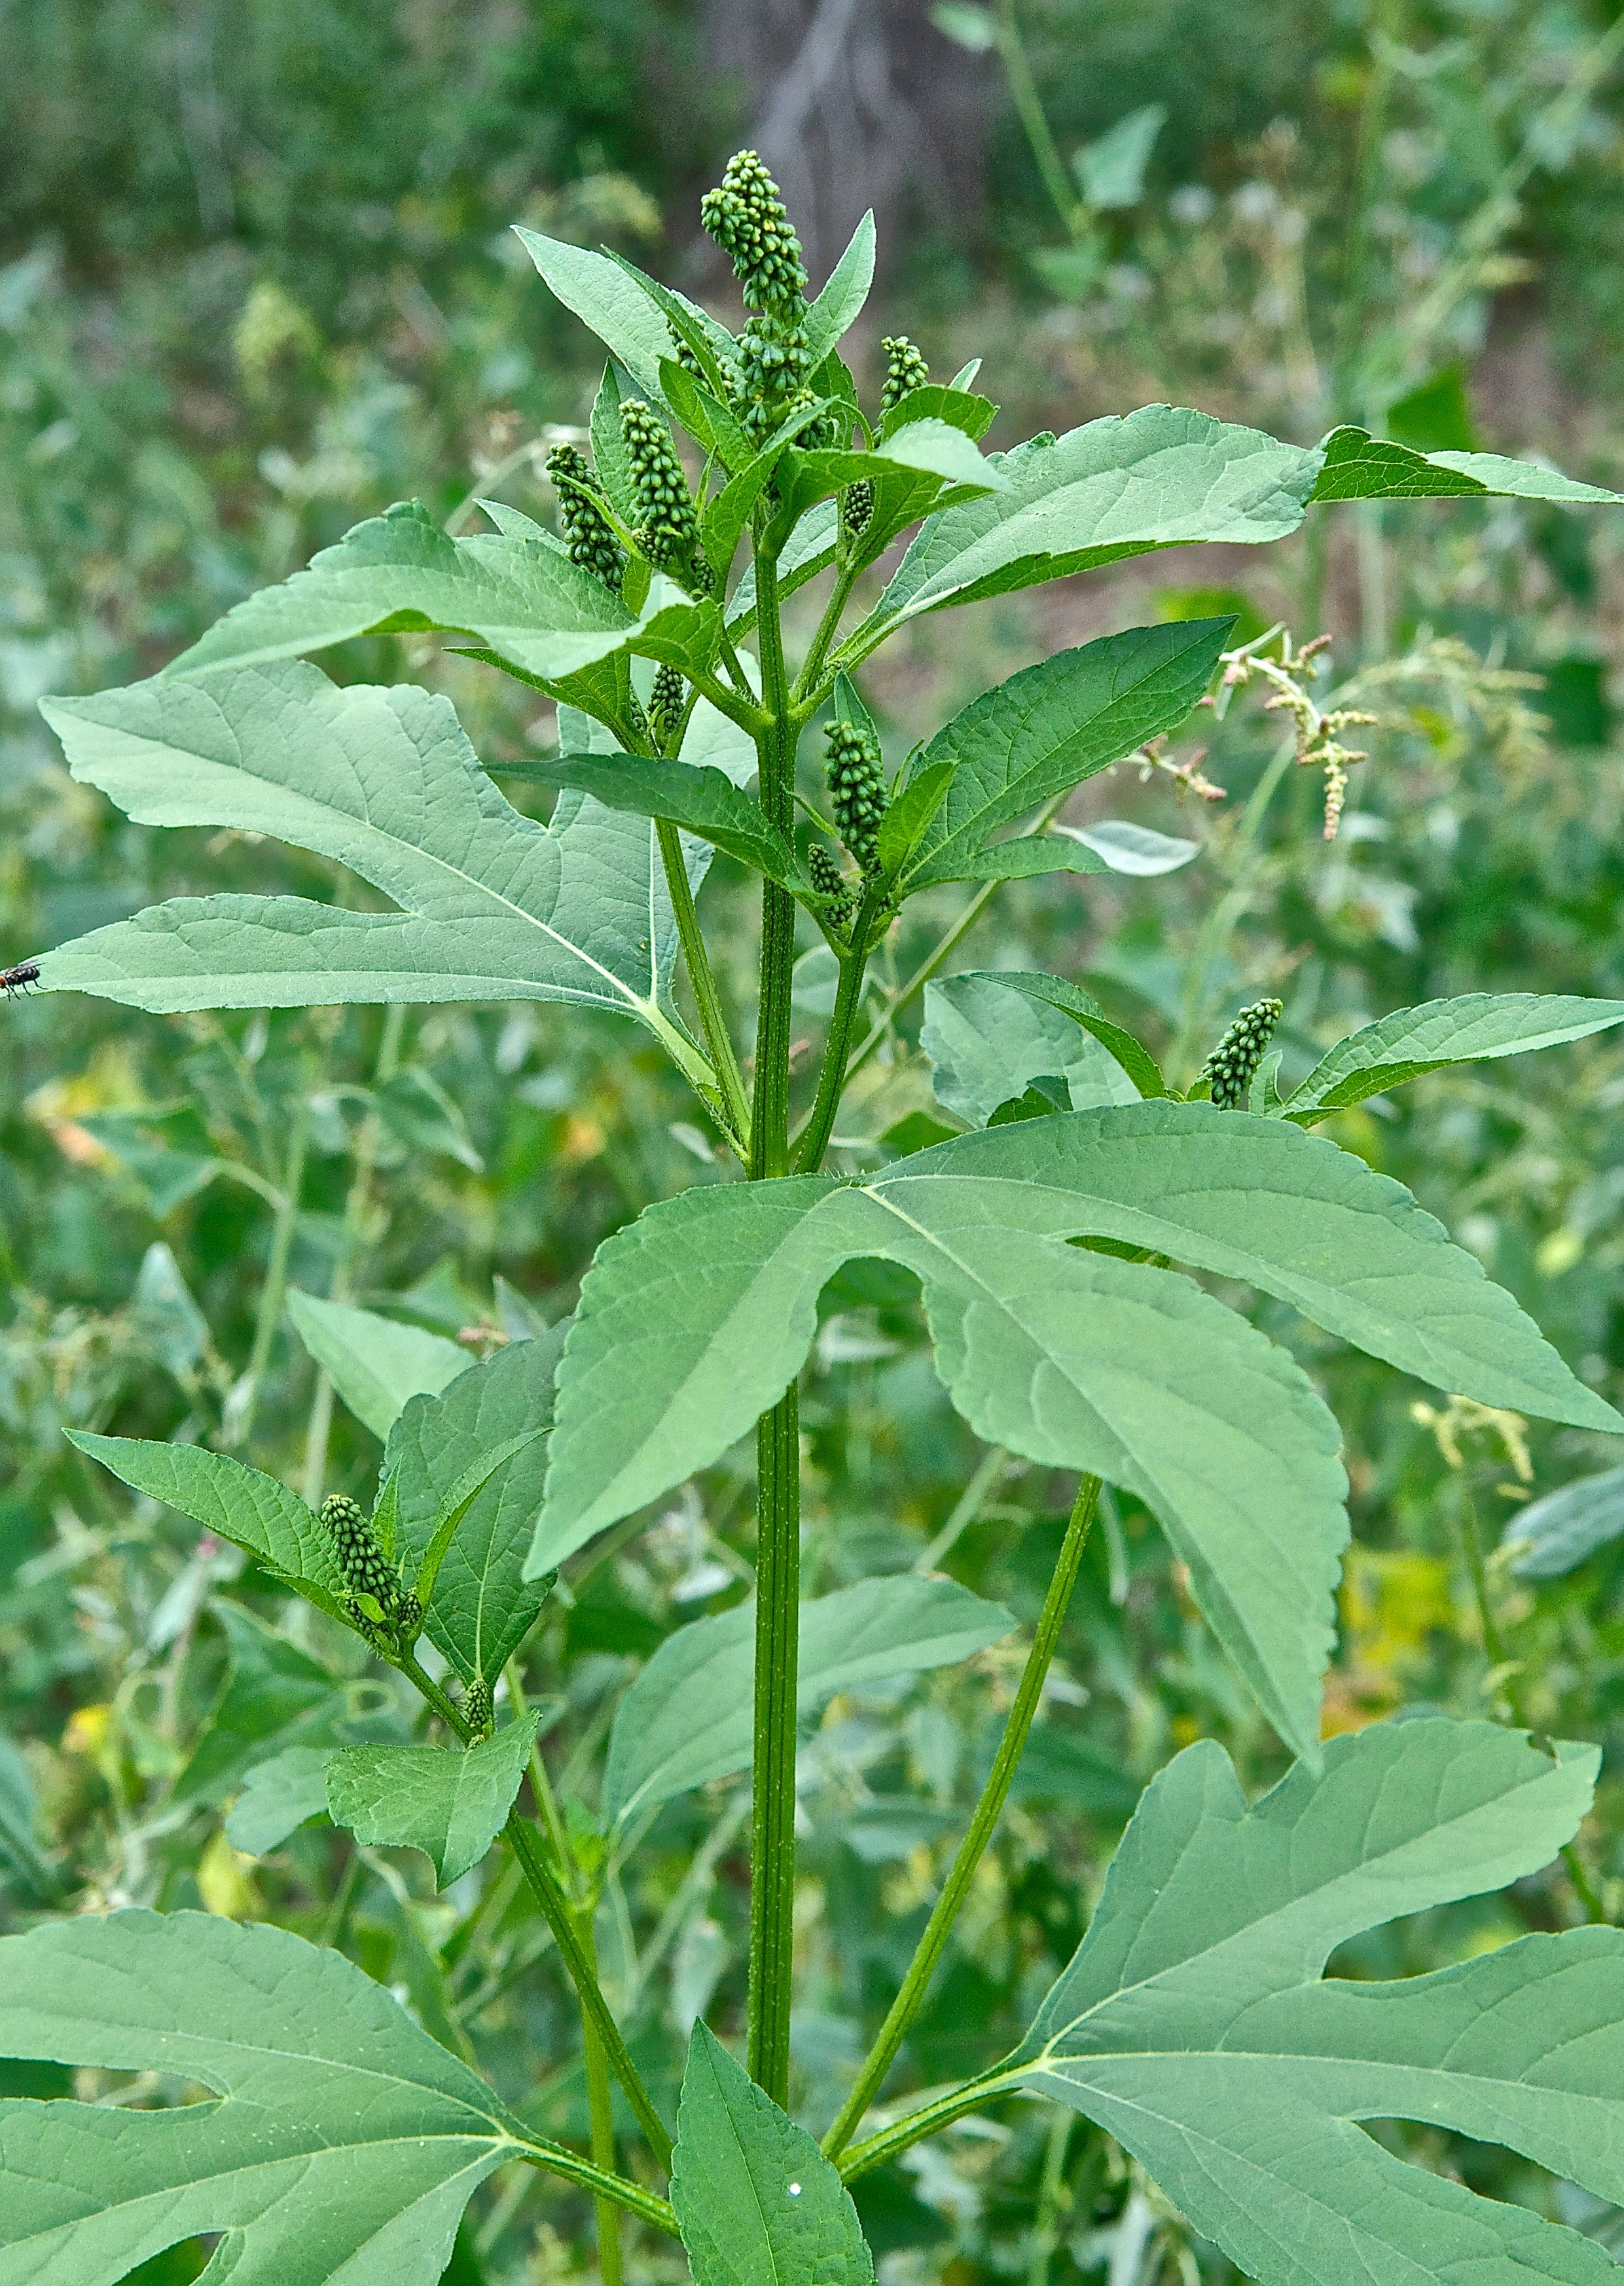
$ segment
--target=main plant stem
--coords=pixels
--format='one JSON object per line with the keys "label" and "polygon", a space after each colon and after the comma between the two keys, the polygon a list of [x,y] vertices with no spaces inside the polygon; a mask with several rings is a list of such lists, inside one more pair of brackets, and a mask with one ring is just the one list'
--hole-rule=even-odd
{"label": "main plant stem", "polygon": [[1097,1507],[1101,1479],[1087,1474],[1082,1479],[1013,1704],[982,1793],[902,1986],[854,2087],[823,2142],[825,2154],[835,2158],[844,2150],[880,2089],[942,1954],[1001,1814],[1041,1696]]}
{"label": "main plant stem", "polygon": [[[798,1392],[793,1383],[758,1423],[757,1588],[753,1714],[751,1931],[747,2061],[757,2083],[781,2106],[787,2103],[793,1943],[795,1736],[798,1675],[800,1520]],[[763,887],[761,958],[749,1170],[753,1179],[778,1178],[789,1173],[788,1106],[795,904],[787,892],[769,880]],[[787,835],[793,828],[793,784],[797,733],[784,655],[775,559],[757,540],[755,571],[763,704],[769,721],[758,741],[760,799],[764,816]]]}

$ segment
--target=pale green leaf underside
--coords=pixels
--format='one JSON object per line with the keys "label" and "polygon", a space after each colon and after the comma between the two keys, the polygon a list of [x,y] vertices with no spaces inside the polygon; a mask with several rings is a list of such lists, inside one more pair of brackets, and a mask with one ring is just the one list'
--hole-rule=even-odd
{"label": "pale green leaf underside", "polygon": [[1376,1093],[1447,1065],[1527,1052],[1584,1037],[1624,1022],[1624,1002],[1564,996],[1485,994],[1455,997],[1396,1011],[1337,1043],[1282,1106],[1283,1116],[1305,1125]]}
{"label": "pale green leaf underside", "polygon": [[[421,1560],[434,1513],[470,1466],[510,1439],[548,1425],[552,1418],[553,1376],[565,1329],[558,1328],[534,1340],[515,1342],[449,1383],[441,1394],[424,1393],[407,1399],[389,1433],[384,1473],[397,1474],[403,1543],[414,1562]],[[541,1502],[547,1462],[546,1441],[539,1439],[505,1463],[462,1517],[442,1561],[425,1618],[425,1631],[467,1681],[479,1675],[493,1684],[529,1630],[544,1598],[545,1584],[521,1576]]]}
{"label": "pale green leaf underside", "polygon": [[270,1477],[229,1456],[197,1446],[106,1436],[72,1429],[65,1432],[73,1443],[133,1489],[162,1502],[212,1533],[252,1553],[272,1569],[300,1583],[303,1591],[330,1612],[338,1612],[344,1591],[328,1537],[302,1498]]}
{"label": "pale green leaf underside", "polygon": [[562,548],[538,526],[508,514],[503,532],[453,540],[416,501],[362,523],[287,581],[257,591],[231,611],[165,670],[165,679],[194,678],[286,658],[380,630],[438,630],[468,636],[533,679],[556,680],[571,675],[638,640],[682,643],[713,618],[713,607],[693,603],[670,581],[656,578],[643,611],[634,616],[602,583],[572,564]]}
{"label": "pale green leaf underside", "polygon": [[211,2087],[224,2100],[155,2111],[26,2101],[0,2103],[0,2286],[116,2286],[134,2266],[195,2234],[227,2233],[207,2274],[252,2286],[437,2286],[471,2191],[519,2148],[490,2089],[422,2031],[388,1993],[343,1957],[270,1926],[242,1927],[214,1915],[126,1912],[54,1922],[0,1941],[0,2053],[126,2070],[154,2069]]}
{"label": "pale green leaf underside", "polygon": [[913,781],[943,761],[956,766],[945,796],[911,859],[905,878],[910,888],[958,877],[1000,832],[1057,793],[1068,790],[1183,720],[1206,687],[1232,622],[1220,619],[1138,628],[1060,653],[1013,676],[966,706],[929,742],[913,768]]}
{"label": "pale green leaf underside", "polygon": [[438,1888],[445,1888],[483,1857],[505,1822],[524,1778],[540,1715],[531,1711],[471,1748],[367,1745],[338,1749],[327,1767],[327,1807],[335,1823],[347,1826],[363,1844],[411,1847],[422,1851],[435,1864]]}
{"label": "pale green leaf underside", "polygon": [[408,1400],[419,1393],[437,1394],[473,1368],[469,1353],[440,1336],[356,1306],[311,1296],[293,1288],[288,1294],[288,1312],[303,1343],[318,1366],[327,1374],[341,1399],[372,1433],[383,1441]]}
{"label": "pale green leaf underside", "polygon": [[1092,1470],[1146,1499],[1190,1569],[1196,1599],[1271,1720],[1305,1753],[1315,1751],[1320,1675],[1331,1640],[1331,1595],[1347,1530],[1336,1426],[1294,1362],[1184,1276],[1070,1249],[1023,1210],[1019,1182],[990,1187],[969,1177],[903,1185],[899,1165],[863,1187],[816,1178],[695,1190],[650,1210],[599,1249],[561,1367],[548,1494],[529,1568],[548,1569],[595,1533],[719,1457],[798,1371],[814,1332],[817,1293],[845,1260],[879,1256],[920,1276],[938,1372],[953,1402],[980,1436],[1050,1465]]}
{"label": "pale green leaf underside", "polygon": [[701,2022],[695,2022],[682,2091],[671,2193],[695,2286],[871,2286],[874,2267],[850,2195],[813,2139],[773,2103]]}
{"label": "pale green leaf underside", "polygon": [[512,810],[481,767],[447,700],[410,687],[335,686],[307,663],[286,661],[191,680],[159,680],[89,698],[43,702],[77,778],[98,786],[139,822],[172,826],[227,826],[264,833],[348,866],[402,910],[359,913],[291,897],[180,899],[94,932],[41,958],[44,989],[85,990],[153,1010],[392,1000],[558,999],[616,1009],[676,1037],[659,1005],[674,960],[675,937],[651,825],[565,794],[547,827]]}
{"label": "pale green leaf underside", "polygon": [[1368,1927],[1533,1873],[1568,1839],[1589,1804],[1598,1753],[1586,1746],[1537,1752],[1519,1732],[1437,1718],[1381,1726],[1331,1742],[1319,1778],[1300,1766],[1249,1811],[1224,1752],[1210,1741],[1188,1749],[1153,1782],[1124,1837],[1090,1932],[1008,2068],[1013,2082],[1084,2110],[1133,2152],[1195,2227],[1265,2286],[1526,2286],[1530,2279],[1597,2286],[1615,2274],[1603,2250],[1515,2206],[1495,2204],[1394,2157],[1357,2127],[1362,2118],[1423,2120],[1514,2148],[1606,2198],[1624,2196],[1624,1937],[1609,1927],[1525,1938],[1459,1967],[1391,1984],[1319,1980],[1333,1947]]}
{"label": "pale green leaf underside", "polygon": [[[742,1605],[681,1628],[658,1649],[621,1700],[612,1728],[603,1798],[606,1817],[619,1822],[679,1793],[748,1767],[752,1752],[754,1607]],[[1014,1625],[1009,1612],[949,1580],[903,1576],[876,1579],[801,1604],[797,1706],[810,1712],[836,1692],[884,1678],[957,1662],[1001,1638]]]}
{"label": "pale green leaf underside", "polygon": [[1624,1467],[1579,1478],[1532,1503],[1510,1517],[1502,1535],[1503,1547],[1514,1551],[1510,1567],[1519,1577],[1546,1579],[1562,1576],[1624,1533]]}
{"label": "pale green leaf underside", "polygon": [[1624,495],[1583,483],[1537,465],[1492,453],[1446,451],[1425,453],[1391,441],[1374,438],[1360,429],[1346,426],[1330,432],[1320,447],[1324,460],[1311,497],[1314,502],[1365,499],[1409,499],[1454,496],[1513,497],[1579,504],[1621,504]]}
{"label": "pale green leaf underside", "polygon": [[997,973],[971,973],[926,985],[920,1046],[934,1066],[933,1087],[939,1101],[975,1126],[984,1126],[998,1106],[1022,1095],[1036,1080],[1052,1076],[1065,1080],[1074,1110],[1139,1100],[1139,1091],[1114,1057],[1067,1013],[1005,983]]}

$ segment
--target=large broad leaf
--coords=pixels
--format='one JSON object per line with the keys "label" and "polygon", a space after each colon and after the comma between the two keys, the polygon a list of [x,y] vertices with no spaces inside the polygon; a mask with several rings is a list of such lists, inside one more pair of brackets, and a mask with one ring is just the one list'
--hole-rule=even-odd
{"label": "large broad leaf", "polygon": [[694,2023],[682,2090],[671,2193],[695,2286],[871,2286],[875,2270],[851,2197],[813,2139],[774,2104],[701,2022]]}
{"label": "large broad leaf", "polygon": [[1323,462],[1311,495],[1313,501],[1473,496],[1521,498],[1569,503],[1621,504],[1624,495],[1571,479],[1557,471],[1494,454],[1460,451],[1419,452],[1401,444],[1374,438],[1359,428],[1343,427],[1330,432],[1322,444]]}
{"label": "large broad leaf", "polygon": [[469,1749],[382,1745],[343,1748],[331,1756],[327,1767],[327,1804],[331,1817],[366,1844],[411,1847],[424,1852],[435,1864],[438,1888],[446,1888],[483,1857],[505,1823],[524,1778],[540,1715],[532,1711]]}
{"label": "large broad leaf", "polygon": [[942,1155],[926,1152],[859,1187],[816,1178],[698,1189],[651,1210],[599,1249],[562,1365],[548,1497],[529,1565],[540,1570],[718,1457],[784,1389],[811,1344],[819,1290],[846,1260],[871,1256],[899,1263],[921,1278],[938,1370],[953,1402],[979,1436],[1050,1465],[1092,1470],[1139,1494],[1160,1517],[1191,1573],[1195,1596],[1273,1722],[1306,1754],[1316,1746],[1320,1675],[1332,1638],[1332,1591],[1347,1530],[1336,1426],[1294,1362],[1184,1276],[1068,1248],[1021,1213],[1020,1182],[984,1186],[970,1178],[900,1185],[896,1177]]}
{"label": "large broad leaf", "polygon": [[514,812],[480,767],[448,701],[412,688],[335,687],[307,663],[288,661],[189,681],[154,681],[91,698],[44,702],[77,778],[96,785],[143,824],[225,826],[265,833],[346,865],[402,908],[395,912],[356,912],[292,897],[182,899],[106,926],[43,958],[44,988],[86,990],[151,1010],[465,999],[563,999],[634,1014],[694,1062],[660,1005],[675,953],[675,936],[650,825],[566,794],[548,827]]}
{"label": "large broad leaf", "polygon": [[[742,1605],[682,1628],[662,1644],[623,1698],[614,1718],[604,1789],[605,1815],[621,1821],[677,1793],[747,1767],[752,1753],[754,1606]],[[879,1679],[958,1662],[1004,1636],[1014,1623],[1007,1612],[950,1581],[907,1576],[878,1578],[800,1606],[798,1707],[812,1711],[835,1692]]]}
{"label": "large broad leaf", "polygon": [[154,2070],[211,2088],[221,2100],[152,2110],[56,2101],[0,2103],[0,2286],[116,2286],[134,2267],[193,2235],[225,2233],[207,2274],[245,2286],[435,2286],[450,2258],[458,2223],[472,2191],[497,2167],[536,2145],[476,2075],[428,2036],[391,1996],[348,1959],[270,1926],[246,1927],[208,1914],[127,1912],[53,1922],[0,1941],[0,2053],[130,2072]]}
{"label": "large broad leaf", "polygon": [[1443,1066],[1532,1052],[1581,1038],[1624,1022],[1624,1003],[1566,996],[1518,995],[1465,995],[1399,1010],[1337,1043],[1283,1105],[1281,1115],[1304,1125]]}
{"label": "large broad leaf", "polygon": [[1624,1469],[1614,1469],[1577,1479],[1532,1503],[1509,1519],[1502,1543],[1510,1554],[1510,1569],[1521,1577],[1541,1579],[1564,1576],[1601,1548],[1624,1535]]}
{"label": "large broad leaf", "polygon": [[958,877],[1015,821],[1129,753],[1150,737],[1177,727],[1203,693],[1234,621],[1218,619],[1137,628],[1063,652],[1013,675],[961,710],[926,745],[911,773],[911,783],[946,761],[956,766],[947,792],[910,860],[905,880],[910,889]]}
{"label": "large broad leaf", "polygon": [[[555,1369],[566,1329],[561,1326],[535,1339],[514,1343],[449,1383],[441,1393],[409,1398],[390,1431],[383,1469],[396,1480],[402,1543],[415,1562],[426,1553],[432,1517],[470,1467],[509,1439],[551,1424]],[[541,1503],[546,1466],[546,1440],[539,1439],[508,1460],[477,1496],[458,1525],[442,1560],[425,1617],[425,1632],[466,1680],[494,1682],[531,1628],[547,1591],[545,1581],[524,1580],[523,1567]]]}
{"label": "large broad leaf", "polygon": [[869,634],[927,611],[997,595],[1148,550],[1198,541],[1266,542],[1297,528],[1320,469],[1320,453],[1187,410],[1153,405],[1124,417],[1108,416],[1054,438],[1035,438],[1005,454],[989,456],[1005,478],[1005,489],[988,498],[948,509],[921,530],[881,599]]}
{"label": "large broad leaf", "polygon": [[1611,2201],[1624,2197],[1624,1935],[1609,1927],[1527,1937],[1434,1975],[1388,1983],[1320,1978],[1333,1948],[1368,1928],[1531,1875],[1570,1837],[1588,1805],[1598,1752],[1585,1746],[1536,1751],[1519,1732],[1436,1718],[1382,1726],[1331,1743],[1321,1778],[1299,1767],[1249,1810],[1225,1753],[1212,1741],[1192,1746],[1154,1781],[1123,1841],[1087,1936],[1007,2068],[1007,2082],[1082,2110],[1136,2156],[1191,2223],[1261,2286],[1526,2286],[1534,2280],[1599,2286],[1618,2275],[1604,2250],[1518,2206],[1478,2197],[1456,2181],[1408,2165],[1360,2128],[1361,2120],[1415,2120],[1514,2149]]}
{"label": "large broad leaf", "polygon": [[469,1352],[442,1336],[352,1305],[311,1296],[294,1288],[288,1294],[288,1314],[311,1356],[328,1376],[342,1399],[374,1435],[384,1440],[409,1399],[419,1393],[437,1394],[473,1368]]}
{"label": "large broad leaf", "polygon": [[1286,1123],[1197,1105],[1152,1102],[1036,1120],[960,1139],[901,1161],[860,1185],[818,1178],[698,1190],[651,1210],[599,1250],[562,1364],[548,1502],[530,1564],[540,1569],[720,1456],[797,1372],[811,1337],[820,1288],[845,1260],[877,1255],[918,1274],[943,1383],[978,1435],[1049,1464],[1092,1470],[1145,1499],[1188,1565],[1201,1606],[1277,1727],[1313,1753],[1333,1574],[1345,1533],[1336,1426],[1290,1360],[1177,1273],[1076,1250],[1063,1241],[1086,1235],[1166,1256],[1281,1296],[1335,1334],[1450,1390],[1589,1427],[1620,1429],[1620,1416],[1573,1377],[1514,1303],[1399,1186]]}
{"label": "large broad leaf", "polygon": [[920,1046],[934,1066],[933,1087],[940,1102],[976,1126],[984,1126],[996,1109],[1045,1077],[1060,1078],[1073,1109],[1139,1100],[1139,1090],[1114,1056],[1068,1013],[1009,985],[1001,974],[969,973],[926,986]]}
{"label": "large broad leaf", "polygon": [[707,658],[713,645],[714,608],[692,603],[669,580],[656,579],[642,611],[634,615],[598,580],[575,565],[550,534],[507,510],[501,532],[453,540],[418,502],[408,502],[360,524],[287,581],[258,591],[231,611],[165,670],[166,679],[193,678],[295,656],[373,632],[439,630],[464,635],[529,677],[549,682],[570,675],[644,638],[677,664],[690,647]]}
{"label": "large broad leaf", "polygon": [[230,1457],[196,1446],[110,1437],[70,1429],[67,1439],[134,1489],[177,1510],[215,1534],[243,1548],[335,1618],[340,1616],[343,1587],[328,1536],[302,1499],[272,1478]]}

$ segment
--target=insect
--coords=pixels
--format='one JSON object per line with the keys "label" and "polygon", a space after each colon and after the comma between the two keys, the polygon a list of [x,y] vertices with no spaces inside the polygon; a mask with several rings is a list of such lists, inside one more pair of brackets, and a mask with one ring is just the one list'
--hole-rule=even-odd
{"label": "insect", "polygon": [[0,990],[4,990],[7,997],[35,982],[40,975],[40,966],[35,962],[26,962],[0,972]]}

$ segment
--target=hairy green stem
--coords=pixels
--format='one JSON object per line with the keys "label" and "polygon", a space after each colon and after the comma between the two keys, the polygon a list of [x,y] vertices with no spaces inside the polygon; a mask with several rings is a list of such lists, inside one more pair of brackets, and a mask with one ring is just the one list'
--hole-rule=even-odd
{"label": "hairy green stem", "polygon": [[[756,2082],[781,2106],[787,2102],[793,1943],[794,1768],[798,1675],[800,1513],[798,1394],[793,1383],[757,1424],[757,1603],[753,1709],[751,1927],[747,2059]],[[787,892],[771,881],[763,884],[761,959],[749,1171],[756,1180],[789,1173],[788,1122],[792,978],[796,907]],[[769,723],[758,742],[761,806],[766,816],[786,835],[792,832],[797,729],[784,662],[775,558],[758,536],[754,557],[763,700]]]}
{"label": "hairy green stem", "polygon": [[880,2089],[942,1954],[1001,1814],[1040,1699],[1098,1503],[1102,1480],[1087,1474],[1081,1479],[1058,1560],[993,1764],[971,1821],[900,1990],[849,2095],[823,2142],[825,2154],[835,2158],[844,2150]]}
{"label": "hairy green stem", "polygon": [[846,1080],[851,1037],[860,1005],[874,921],[883,897],[883,885],[874,884],[866,888],[852,928],[850,950],[841,958],[835,1005],[824,1049],[816,1100],[802,1129],[802,1139],[795,1163],[797,1173],[816,1172],[829,1144]]}
{"label": "hairy green stem", "polygon": [[[585,2022],[595,2030],[607,2059],[661,2167],[670,2170],[672,2141],[637,2071],[597,1980],[595,1968],[577,1932],[572,1901],[530,1827],[515,1809],[502,1828],[502,1836],[518,1862],[532,1891],[542,1911],[578,1994]],[[465,1746],[471,1735],[459,1711],[410,1651],[400,1654],[394,1662]]]}
{"label": "hairy green stem", "polygon": [[911,2113],[847,2152],[839,2164],[842,2180],[848,2182],[871,2169],[890,2160],[998,2096],[1014,2091],[1019,2081],[1000,2065],[962,2085]]}
{"label": "hairy green stem", "polygon": [[[589,2018],[583,2024],[584,2058],[588,2104],[592,2158],[609,2178],[617,2174],[611,2080],[604,2046]],[[611,2195],[601,2192],[595,2200],[599,2266],[603,2286],[622,2286],[624,2273],[619,2206]],[[576,1931],[583,1951],[596,1979],[596,1958],[593,1930],[593,1908],[589,1902],[576,1912]]]}
{"label": "hairy green stem", "polygon": [[694,994],[705,1041],[716,1076],[727,1124],[741,1160],[748,1157],[751,1113],[743,1078],[723,1013],[715,978],[701,932],[678,829],[667,820],[657,821],[658,845],[684,963]]}

